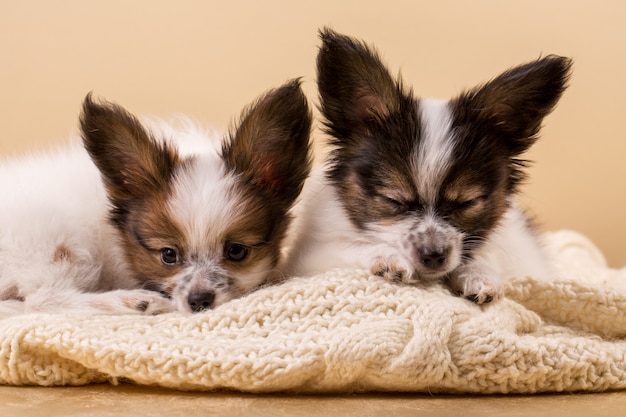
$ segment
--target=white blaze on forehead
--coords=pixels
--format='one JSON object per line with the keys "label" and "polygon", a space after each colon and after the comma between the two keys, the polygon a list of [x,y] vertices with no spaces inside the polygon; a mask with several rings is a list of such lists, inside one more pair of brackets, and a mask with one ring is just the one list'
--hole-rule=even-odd
{"label": "white blaze on forehead", "polygon": [[415,181],[418,193],[425,202],[433,204],[440,190],[441,184],[450,167],[454,145],[450,130],[452,117],[447,100],[422,99],[419,103],[419,117],[421,125],[421,138],[412,156]]}
{"label": "white blaze on forehead", "polygon": [[185,241],[189,246],[185,249],[192,252],[205,252],[219,253],[224,236],[240,208],[239,204],[240,198],[233,190],[236,179],[226,168],[220,156],[215,152],[196,156],[187,167],[176,176],[172,185],[172,195],[168,202],[168,206],[173,220],[182,230]]}

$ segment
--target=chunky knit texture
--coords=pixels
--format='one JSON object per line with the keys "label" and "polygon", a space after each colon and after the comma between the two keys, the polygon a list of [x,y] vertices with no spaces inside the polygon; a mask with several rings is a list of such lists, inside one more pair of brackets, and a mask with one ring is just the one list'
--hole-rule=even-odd
{"label": "chunky knit texture", "polygon": [[293,279],[282,285],[266,288],[205,313],[189,316],[176,313],[150,317],[123,316],[29,315],[0,320],[0,383],[19,385],[77,385],[109,381],[130,380],[136,383],[190,390],[234,389],[249,392],[299,391],[306,392],[400,391],[462,393],[525,393],[575,391],[597,391],[626,388],[626,270],[609,270],[601,254],[585,237],[566,231],[546,235],[547,245],[560,272],[552,282],[539,281],[531,277],[519,278],[506,285],[506,299],[483,308],[453,296],[443,287],[424,288],[394,285],[360,271],[333,271],[316,277]]}

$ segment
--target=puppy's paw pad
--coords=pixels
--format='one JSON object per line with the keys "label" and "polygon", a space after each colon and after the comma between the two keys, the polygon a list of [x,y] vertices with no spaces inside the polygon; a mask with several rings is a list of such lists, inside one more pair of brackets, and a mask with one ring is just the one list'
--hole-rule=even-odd
{"label": "puppy's paw pad", "polygon": [[409,267],[402,262],[397,256],[378,256],[371,268],[371,274],[382,277],[387,281],[396,283],[403,282],[407,283],[412,281],[412,275]]}
{"label": "puppy's paw pad", "polygon": [[491,302],[494,300],[494,296],[490,294],[471,294],[466,296],[465,297],[465,298],[477,304],[486,304]]}
{"label": "puppy's paw pad", "polygon": [[160,294],[152,291],[144,290],[138,290],[131,293],[131,294],[125,297],[123,301],[125,305],[136,312],[148,315],[153,315],[175,311],[175,308],[171,300],[164,297]]}
{"label": "puppy's paw pad", "polygon": [[476,278],[476,277],[467,281],[465,288],[462,294],[463,297],[480,305],[483,304],[487,304],[500,299],[503,295],[503,288],[499,282],[494,282],[488,279]]}

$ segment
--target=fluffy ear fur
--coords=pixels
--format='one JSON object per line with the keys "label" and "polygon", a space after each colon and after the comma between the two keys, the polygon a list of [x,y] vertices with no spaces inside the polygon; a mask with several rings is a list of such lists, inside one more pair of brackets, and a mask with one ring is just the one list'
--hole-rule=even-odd
{"label": "fluffy ear fur", "polygon": [[471,124],[479,125],[501,138],[501,144],[508,150],[511,157],[518,155],[528,149],[535,141],[544,117],[551,112],[567,85],[572,64],[571,59],[553,55],[510,69],[486,84],[461,95],[456,101],[456,108],[459,124]]}
{"label": "fluffy ear fur", "polygon": [[96,103],[89,94],[85,97],[80,123],[84,145],[101,174],[110,199],[114,206],[119,207],[129,200],[143,197],[147,194],[166,187],[167,182],[171,176],[178,159],[177,154],[164,143],[154,140],[135,117],[118,105],[106,102]]}
{"label": "fluffy ear fur", "polygon": [[326,28],[320,31],[322,43],[317,60],[318,86],[320,94],[321,110],[326,119],[326,123],[330,133],[338,145],[351,143],[369,132],[373,124],[400,110],[405,96],[401,83],[394,80],[376,53],[365,44]]}
{"label": "fluffy ear fur", "polygon": [[299,194],[311,168],[311,158],[309,141],[311,126],[311,114],[306,98],[301,89],[299,80],[293,80],[263,96],[244,113],[240,124],[223,146],[222,153],[227,167],[241,176],[255,191],[271,198],[273,203],[285,211],[291,206]]}

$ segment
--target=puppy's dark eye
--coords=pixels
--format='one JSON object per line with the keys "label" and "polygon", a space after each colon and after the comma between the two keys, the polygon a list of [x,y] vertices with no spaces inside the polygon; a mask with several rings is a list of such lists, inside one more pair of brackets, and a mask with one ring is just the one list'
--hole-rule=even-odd
{"label": "puppy's dark eye", "polygon": [[249,251],[249,247],[242,244],[235,243],[231,243],[226,245],[225,252],[225,257],[229,260],[235,262],[240,262],[247,258]]}
{"label": "puppy's dark eye", "polygon": [[177,252],[175,248],[165,247],[167,248],[163,248],[160,250],[161,256],[161,260],[163,264],[170,266],[177,264],[179,261],[179,257]]}

